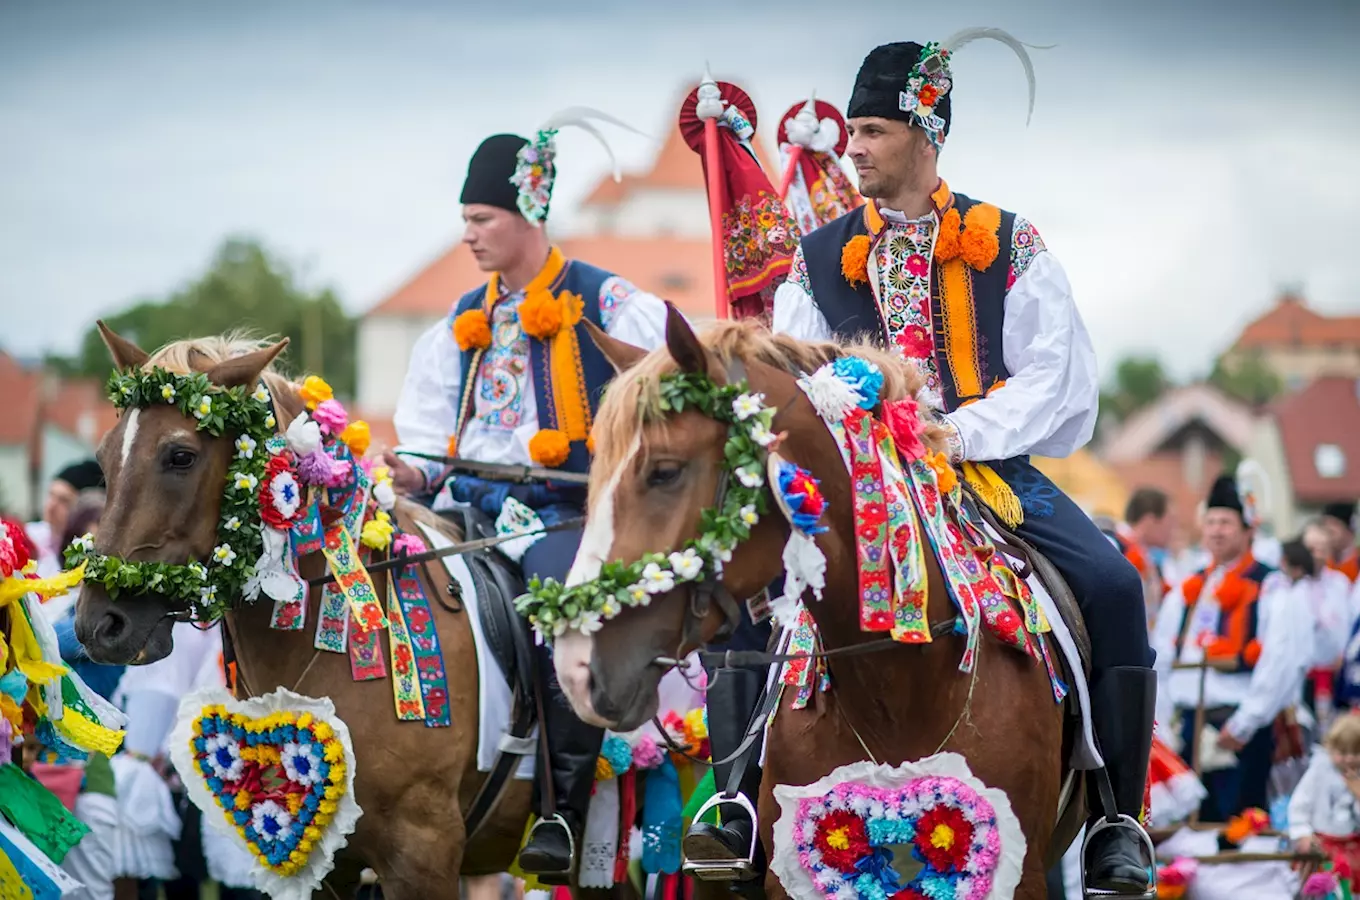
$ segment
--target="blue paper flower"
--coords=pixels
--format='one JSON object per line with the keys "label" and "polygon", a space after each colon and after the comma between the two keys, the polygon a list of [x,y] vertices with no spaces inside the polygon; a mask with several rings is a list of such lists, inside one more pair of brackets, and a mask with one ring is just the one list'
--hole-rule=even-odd
{"label": "blue paper flower", "polygon": [[806,470],[789,462],[781,461],[778,468],[778,485],[783,499],[793,517],[792,524],[803,534],[812,535],[827,531],[826,527],[817,524],[826,507],[826,502],[820,491],[819,481]]}
{"label": "blue paper flower", "polygon": [[878,366],[860,357],[849,356],[836,359],[833,363],[833,370],[838,377],[855,389],[860,396],[858,404],[862,409],[870,410],[877,406],[884,383],[884,376]]}
{"label": "blue paper flower", "polygon": [[632,749],[625,739],[616,735],[609,735],[603,741],[599,755],[607,761],[616,775],[622,775],[630,769],[632,764]]}

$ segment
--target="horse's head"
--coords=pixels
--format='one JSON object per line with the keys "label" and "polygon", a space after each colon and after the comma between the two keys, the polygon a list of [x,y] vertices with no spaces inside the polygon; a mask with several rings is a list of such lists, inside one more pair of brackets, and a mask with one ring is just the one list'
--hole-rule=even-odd
{"label": "horse's head", "polygon": [[[676,377],[702,376],[688,383],[730,389],[743,380],[750,395],[765,394],[765,404],[777,410],[799,392],[793,375],[761,361],[762,353],[750,352],[753,342],[773,348],[775,339],[750,324],[721,323],[700,340],[673,307],[667,325],[667,346],[648,354],[592,330],[597,343],[621,374],[608,388],[593,430],[596,454],[592,467],[586,532],[558,607],[569,617],[594,606],[585,623],[566,628],[559,613],[554,649],[556,673],[579,717],[623,731],[638,726],[657,711],[657,686],[666,669],[657,658],[681,658],[734,624],[740,603],[767,587],[781,573],[781,548],[788,531],[765,492],[764,466],[748,466],[746,484],[730,471],[735,459],[759,459],[746,427],[756,420],[733,421],[731,395],[704,410],[695,388],[687,401]],[[701,574],[686,580],[696,562],[673,557],[697,540]],[[748,500],[765,511],[755,526],[741,508]],[[782,418],[772,422],[767,411],[761,420],[776,432],[788,423]],[[599,592],[582,597],[569,592],[599,585]]]}
{"label": "horse's head", "polygon": [[[167,397],[167,402],[129,406],[102,442],[97,455],[107,481],[107,501],[93,552],[103,556],[135,563],[208,564],[218,541],[218,523],[236,436],[226,431],[214,436]],[[188,610],[171,598],[166,583],[118,584],[115,600],[104,583],[87,577],[76,608],[75,631],[92,660],[110,664],[146,664],[165,657],[172,648],[171,628],[175,619],[187,617]],[[253,386],[263,377],[282,383],[268,368],[288,341],[266,346],[219,338],[170,344],[152,356],[100,323],[99,328],[119,372],[138,372],[156,367],[178,374],[204,373],[209,384],[222,388]]]}

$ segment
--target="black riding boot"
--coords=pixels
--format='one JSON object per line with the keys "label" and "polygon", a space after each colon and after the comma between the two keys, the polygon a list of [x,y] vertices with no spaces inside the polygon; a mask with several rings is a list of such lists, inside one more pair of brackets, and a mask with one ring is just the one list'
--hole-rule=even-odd
{"label": "black riding boot", "polygon": [[[696,871],[695,875],[706,880],[745,880],[760,874],[764,868],[761,848],[755,834],[755,824],[744,808],[734,803],[724,803],[717,808],[722,826],[695,821],[682,843],[686,862],[700,863],[706,874]],[[733,754],[740,746],[762,693],[764,672],[734,669],[721,671],[707,691],[708,729],[712,759],[721,760]],[[745,754],[746,761],[739,785],[740,793],[754,806],[758,799],[762,772],[758,764],[764,736],[757,738]],[[735,762],[720,763],[714,767],[715,788],[720,793],[727,791]],[[755,845],[753,868],[746,871],[745,861],[751,852],[753,841]]]}
{"label": "black riding boot", "polygon": [[556,801],[554,813],[561,818],[541,817],[517,859],[521,870],[536,877],[545,884],[566,884],[574,868],[583,832],[604,730],[584,723],[574,714],[553,673],[550,650],[540,646],[538,662],[539,673],[538,686],[544,693],[543,709],[546,720],[538,725],[547,736],[551,760],[544,760],[541,751],[537,758],[534,788],[534,810],[543,811],[542,793],[545,777],[551,777]]}
{"label": "black riding boot", "polygon": [[1088,821],[1084,861],[1084,878],[1087,896],[1152,897],[1155,893],[1155,862],[1150,853],[1151,844],[1137,820],[1143,805],[1155,714],[1156,676],[1151,668],[1115,667],[1100,673],[1092,686],[1093,718],[1097,742],[1106,767],[1117,813],[1123,817],[1114,822],[1107,820],[1100,798],[1100,772],[1093,772],[1088,780],[1088,803],[1097,813]]}

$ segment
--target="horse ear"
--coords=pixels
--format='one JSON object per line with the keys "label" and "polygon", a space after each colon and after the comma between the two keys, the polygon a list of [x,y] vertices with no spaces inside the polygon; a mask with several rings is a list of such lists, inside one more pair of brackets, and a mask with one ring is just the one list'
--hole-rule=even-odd
{"label": "horse ear", "polygon": [[708,357],[705,349],[685,317],[671,301],[666,301],[667,312],[666,341],[668,350],[683,372],[699,374],[708,374]]}
{"label": "horse ear", "polygon": [[134,343],[122,337],[110,329],[102,320],[98,320],[96,324],[102,338],[110,353],[115,366],[119,371],[137,370],[147,362],[149,355]]}
{"label": "horse ear", "polygon": [[630,368],[646,356],[648,351],[631,344],[612,337],[588,319],[583,319],[582,323],[594,343],[617,373],[621,373]]}
{"label": "horse ear", "polygon": [[220,386],[229,388],[252,384],[257,381],[260,375],[288,345],[289,339],[285,337],[277,343],[241,356],[233,357],[216,365],[206,373],[209,381]]}

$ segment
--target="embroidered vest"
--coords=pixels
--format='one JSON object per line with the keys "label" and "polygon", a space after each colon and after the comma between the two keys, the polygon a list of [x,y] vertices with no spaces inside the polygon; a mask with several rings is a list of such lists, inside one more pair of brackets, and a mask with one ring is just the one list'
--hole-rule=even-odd
{"label": "embroidered vest", "polygon": [[[930,309],[935,359],[947,412],[981,397],[1008,378],[1002,354],[1002,333],[1015,214],[1001,210],[996,235],[999,247],[993,261],[979,272],[957,259],[943,264],[937,258],[931,261]],[[843,273],[842,252],[851,239],[861,235],[873,240],[886,228],[872,202],[806,235],[801,242],[813,299],[839,340],[868,337],[881,346],[889,344],[883,313],[868,282],[851,283]],[[937,217],[943,217],[952,207],[962,218],[980,202],[960,194],[951,194],[944,184],[934,197]],[[876,251],[876,243],[869,251],[871,257]]]}
{"label": "embroidered vest", "polygon": [[[1258,604],[1261,584],[1275,569],[1249,556],[1225,575],[1214,594],[1220,605],[1215,631],[1218,636],[1204,648],[1206,660],[1236,661],[1235,672],[1251,672],[1260,656],[1261,644],[1257,635],[1259,616]],[[1187,579],[1182,587],[1185,604],[1177,641],[1175,659],[1179,659],[1193,611],[1201,593],[1208,573],[1206,568]]]}
{"label": "embroidered vest", "polygon": [[[606,385],[616,373],[585,330],[586,320],[603,329],[600,301],[602,286],[613,274],[581,261],[563,260],[555,249],[547,267],[560,266],[556,272],[544,271],[549,280],[547,288],[555,297],[569,291],[582,299],[582,321],[561,334],[541,339],[526,335],[530,348],[530,375],[541,429],[562,432],[571,442],[565,461],[550,467],[584,474],[589,468],[591,454],[587,446],[588,432]],[[477,375],[485,349],[473,348],[460,351],[461,391],[455,437],[460,438],[473,412]],[[488,284],[464,294],[449,317],[450,328],[460,314],[487,306]]]}

